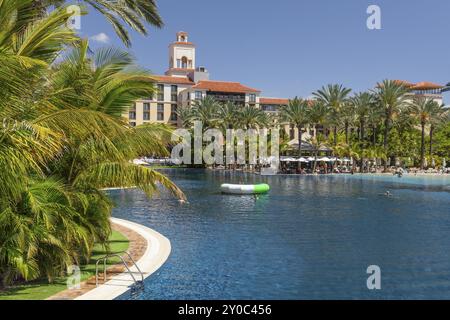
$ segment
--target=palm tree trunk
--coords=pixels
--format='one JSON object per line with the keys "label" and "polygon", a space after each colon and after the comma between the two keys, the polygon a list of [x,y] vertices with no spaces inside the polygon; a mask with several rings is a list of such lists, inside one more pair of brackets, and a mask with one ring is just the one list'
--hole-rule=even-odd
{"label": "palm tree trunk", "polygon": [[349,141],[348,136],[349,125],[347,121],[345,124],[345,139],[347,146]]}
{"label": "palm tree trunk", "polygon": [[[301,157],[302,145],[302,126],[298,126],[297,129],[298,127],[298,145],[299,157]],[[301,163],[299,160],[298,164],[298,168],[301,169]]]}
{"label": "palm tree trunk", "polygon": [[424,168],[425,149],[425,123],[422,122],[421,125],[421,170],[425,169]]}
{"label": "palm tree trunk", "polygon": [[[384,148],[386,155],[387,158],[389,158],[388,151],[388,138],[390,127],[390,120],[389,116],[386,116],[385,122],[384,135]],[[387,161],[388,160],[384,161],[384,170],[386,173],[387,169]]]}
{"label": "palm tree trunk", "polygon": [[372,124],[372,146],[374,147],[376,144],[376,126]]}
{"label": "palm tree trunk", "polygon": [[432,156],[433,152],[433,139],[434,127],[432,124],[430,127],[429,137],[430,135],[429,149],[429,153],[430,157]]}
{"label": "palm tree trunk", "polygon": [[337,126],[334,126],[334,133],[333,131],[334,137],[334,146],[338,145],[337,144]]}
{"label": "palm tree trunk", "polygon": [[[313,174],[314,174],[316,170],[317,160],[318,151],[316,150],[314,154],[314,158],[315,158],[313,166]],[[317,148],[319,148],[318,146]]]}

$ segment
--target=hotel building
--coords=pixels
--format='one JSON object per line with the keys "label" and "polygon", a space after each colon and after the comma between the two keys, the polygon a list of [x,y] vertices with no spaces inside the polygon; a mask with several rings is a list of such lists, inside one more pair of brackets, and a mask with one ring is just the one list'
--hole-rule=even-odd
{"label": "hotel building", "polygon": [[[176,40],[169,45],[169,67],[165,74],[153,76],[156,83],[156,93],[152,96],[138,100],[125,116],[132,126],[153,122],[166,123],[176,126],[182,125],[177,116],[177,108],[191,106],[194,101],[210,96],[221,102],[230,101],[242,106],[247,104],[271,113],[277,113],[282,105],[288,105],[289,99],[261,97],[261,91],[236,82],[210,80],[209,70],[202,66],[196,66],[196,47],[194,43],[190,42],[187,32],[177,32]],[[408,94],[412,97],[417,96],[423,96],[433,99],[442,105],[443,99],[441,91],[444,87],[430,82],[413,83],[400,80],[394,80],[405,85],[411,90]],[[298,129],[286,125],[285,129],[292,141],[298,138]],[[305,128],[304,139],[307,140],[311,135],[315,135],[311,128]]]}
{"label": "hotel building", "polygon": [[180,123],[177,116],[177,110],[179,107],[190,106],[193,101],[202,99],[208,96],[212,96],[217,100],[223,102],[231,101],[235,103],[243,106],[247,104],[259,108],[260,106],[260,95],[261,91],[244,85],[238,82],[220,81],[213,81],[209,79],[209,72],[204,66],[196,67],[196,48],[195,44],[189,41],[187,32],[178,32],[175,41],[169,45],[169,67],[164,75],[157,75],[153,76],[156,83],[156,93],[151,97],[145,97],[135,102],[134,106],[124,115],[132,126],[140,125],[146,123],[152,122],[167,123],[178,126]]}

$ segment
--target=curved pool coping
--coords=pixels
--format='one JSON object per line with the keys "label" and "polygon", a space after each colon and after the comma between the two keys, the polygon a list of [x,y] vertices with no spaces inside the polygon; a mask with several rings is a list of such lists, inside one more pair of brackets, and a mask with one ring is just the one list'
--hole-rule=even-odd
{"label": "curved pool coping", "polygon": [[[111,222],[130,229],[143,237],[147,242],[147,246],[143,255],[136,263],[144,275],[144,279],[148,277],[159,269],[169,257],[171,250],[171,245],[168,239],[154,230],[147,227],[127,220],[115,218],[111,218]],[[113,277],[105,283],[100,285],[96,288],[76,298],[75,300],[112,300],[127,293],[131,288],[133,282],[130,276],[126,271]],[[133,266],[129,269],[139,278],[136,267]]]}

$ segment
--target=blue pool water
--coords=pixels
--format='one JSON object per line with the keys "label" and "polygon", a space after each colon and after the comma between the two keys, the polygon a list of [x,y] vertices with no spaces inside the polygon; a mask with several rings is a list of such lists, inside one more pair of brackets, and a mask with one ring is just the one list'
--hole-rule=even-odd
{"label": "blue pool water", "polygon": [[[285,176],[264,177],[232,173],[177,169],[164,171],[186,192],[189,204],[181,204],[164,192],[150,201],[138,190],[112,191],[111,195],[117,205],[112,215],[149,226],[169,238],[172,245],[172,253],[162,268],[146,280],[146,291],[138,298],[145,299],[385,299],[450,298],[450,178],[440,178],[373,176]],[[251,196],[236,196],[222,195],[218,189],[223,182],[248,183],[265,182],[271,185],[270,193],[256,200]],[[369,265],[378,265],[381,269],[381,290],[375,291],[366,289],[367,271]],[[386,197],[381,194],[390,189],[394,197]]]}

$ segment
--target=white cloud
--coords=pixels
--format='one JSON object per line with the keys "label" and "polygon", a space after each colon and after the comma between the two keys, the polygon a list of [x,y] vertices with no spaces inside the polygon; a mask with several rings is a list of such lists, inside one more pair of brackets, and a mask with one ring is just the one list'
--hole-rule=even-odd
{"label": "white cloud", "polygon": [[89,38],[92,40],[98,42],[105,43],[109,43],[110,39],[108,35],[102,32]]}

